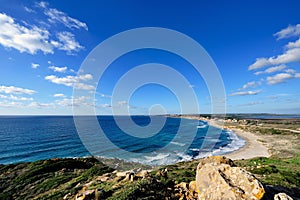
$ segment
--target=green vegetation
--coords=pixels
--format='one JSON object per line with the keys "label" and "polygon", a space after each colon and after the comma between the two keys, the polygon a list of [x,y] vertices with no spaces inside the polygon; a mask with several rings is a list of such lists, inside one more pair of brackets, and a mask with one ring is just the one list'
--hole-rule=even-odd
{"label": "green vegetation", "polygon": [[[108,199],[112,200],[121,199],[137,199],[138,196],[141,199],[163,199],[168,196],[171,199],[176,199],[174,191],[174,186],[179,183],[184,182],[188,183],[195,180],[196,170],[199,160],[177,163],[172,165],[162,166],[153,170],[146,179],[137,179],[133,182],[120,179],[113,174],[113,169],[93,158],[83,158],[81,159],[57,159],[10,165],[1,165],[0,168],[0,199],[62,199],[65,195],[69,195],[67,199],[72,199],[86,187],[90,190],[97,191],[97,196],[101,199]],[[290,158],[257,158],[246,160],[241,160],[235,161],[236,165],[241,167],[252,173],[265,185],[270,185],[284,187],[289,191],[293,191],[300,187],[300,155]],[[100,181],[96,178],[104,174],[108,174],[113,178],[109,181]],[[164,170],[168,171],[166,177],[159,174]]]}
{"label": "green vegetation", "polygon": [[259,158],[247,160],[243,160],[235,161],[236,165],[243,167],[247,170],[256,175],[263,184],[268,185],[278,185],[283,186],[289,188],[300,187],[300,155],[292,158],[281,159],[275,158]]}
{"label": "green vegetation", "polygon": [[[51,199],[74,199],[76,195],[80,195],[87,190],[93,191],[92,198],[116,200],[123,199],[179,199],[175,194],[175,185],[184,182],[188,183],[195,180],[196,170],[199,160],[196,160],[158,167],[154,169],[149,166],[135,163],[131,163],[116,159],[102,159],[101,162],[94,158],[79,158],[77,159],[55,159],[25,163],[6,165],[0,165],[0,199],[10,200],[11,199]],[[300,124],[299,119],[289,120],[251,120],[247,119],[239,124],[236,122],[227,122],[226,125],[240,128],[263,135],[262,142],[267,143],[273,155],[271,158],[258,158],[234,161],[235,165],[239,166],[252,173],[261,181],[267,191],[267,195],[264,199],[273,199],[272,195],[268,196],[270,194],[283,191],[295,197],[300,198],[300,147],[299,145],[300,133],[296,132],[300,130]],[[117,176],[113,171],[116,169],[119,171],[138,169],[152,169],[147,178],[136,178],[133,182]],[[101,181],[104,176],[110,180],[107,181]],[[232,115],[232,120],[236,117]]]}

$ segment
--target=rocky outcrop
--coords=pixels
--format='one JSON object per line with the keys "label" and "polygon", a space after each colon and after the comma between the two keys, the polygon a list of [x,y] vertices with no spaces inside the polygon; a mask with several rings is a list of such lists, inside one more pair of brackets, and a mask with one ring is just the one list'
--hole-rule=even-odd
{"label": "rocky outcrop", "polygon": [[83,191],[76,195],[75,199],[78,200],[90,200],[95,199],[95,190],[87,190]]}
{"label": "rocky outcrop", "polygon": [[[235,165],[231,160],[221,156],[210,157],[156,168],[145,170],[139,168],[113,169],[92,158],[64,159],[59,159],[43,161],[37,161],[33,163],[25,163],[10,165],[0,165],[0,199],[14,199],[18,200],[29,199],[62,199],[66,200],[127,199],[179,199],[183,200],[212,199],[260,199],[263,195],[263,199],[270,200],[284,200],[299,199],[300,195],[298,182],[299,178],[298,174],[300,168],[294,163],[289,163],[285,160],[280,162],[280,166],[292,166],[292,169],[285,168],[284,173],[274,171],[275,167],[270,170],[259,171],[258,170],[266,169],[272,163],[277,164],[279,160],[262,159],[255,159],[251,162],[247,161],[235,161]],[[265,182],[264,177],[286,177],[286,183],[292,183],[294,188],[287,188],[282,186],[264,185],[266,192],[264,196],[264,189],[255,177],[245,170],[249,170]],[[236,164],[244,168],[236,167]]]}
{"label": "rocky outcrop", "polygon": [[290,196],[285,193],[279,193],[274,196],[274,200],[293,200]]}
{"label": "rocky outcrop", "polygon": [[181,182],[181,183],[174,186],[175,188],[176,197],[181,200],[196,200],[198,195],[196,191],[195,192],[196,186],[196,182],[194,181],[192,181],[188,184],[184,182]]}
{"label": "rocky outcrop", "polygon": [[196,175],[196,190],[198,193],[198,199],[216,199],[214,200],[223,199],[249,199],[258,200],[262,198],[265,192],[265,191],[261,183],[250,173],[238,167],[234,167],[231,160],[221,156],[212,156],[204,159],[200,161],[197,168]]}

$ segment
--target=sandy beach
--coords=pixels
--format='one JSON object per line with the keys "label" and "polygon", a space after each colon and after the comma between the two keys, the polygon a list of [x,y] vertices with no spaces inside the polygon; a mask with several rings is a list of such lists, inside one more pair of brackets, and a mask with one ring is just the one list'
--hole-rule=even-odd
{"label": "sandy beach", "polygon": [[231,159],[235,160],[242,159],[248,159],[256,157],[270,157],[270,154],[268,149],[262,142],[258,141],[262,138],[250,132],[246,132],[238,129],[233,129],[236,134],[244,139],[246,142],[245,146],[238,150],[226,155],[228,157]]}
{"label": "sandy beach", "polygon": [[[253,133],[244,131],[240,129],[232,128],[229,130],[233,130],[235,134],[236,134],[245,140],[245,145],[241,148],[235,151],[228,154],[223,154],[227,157],[234,160],[244,159],[248,159],[258,157],[270,157],[271,155],[266,145],[259,141],[264,141],[264,140],[263,136],[259,136]],[[200,120],[208,122],[208,124],[222,129],[224,128],[222,124],[218,123],[218,121],[194,117],[184,117],[184,118]]]}

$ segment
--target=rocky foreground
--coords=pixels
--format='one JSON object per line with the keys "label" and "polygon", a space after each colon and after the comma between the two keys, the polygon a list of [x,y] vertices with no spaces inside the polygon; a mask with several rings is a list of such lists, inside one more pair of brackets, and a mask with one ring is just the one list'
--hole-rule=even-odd
{"label": "rocky foreground", "polygon": [[215,156],[202,159],[144,170],[147,166],[139,166],[135,164],[123,164],[121,169],[119,164],[117,168],[108,166],[94,158],[62,159],[55,159],[10,165],[0,165],[0,199],[75,199],[79,200],[94,199],[213,199],[296,199],[300,198],[300,157],[285,159],[259,158],[247,160],[233,161],[227,158],[220,156]]}

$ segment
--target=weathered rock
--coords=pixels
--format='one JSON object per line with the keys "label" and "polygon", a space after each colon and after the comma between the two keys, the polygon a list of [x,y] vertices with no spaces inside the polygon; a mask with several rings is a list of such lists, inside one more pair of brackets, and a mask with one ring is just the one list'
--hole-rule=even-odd
{"label": "weathered rock", "polygon": [[[193,182],[195,182],[196,181],[191,181],[191,182],[188,186],[188,184],[184,182],[178,183],[180,184],[175,185],[175,196],[176,196],[181,200],[196,200],[197,198],[197,194],[193,188],[194,187],[195,187]],[[191,185],[191,189],[190,187]],[[195,184],[196,186],[196,183]]]}
{"label": "weathered rock", "polygon": [[186,182],[182,182],[174,186],[177,188],[180,188],[184,190],[184,191],[188,191],[188,184]]}
{"label": "weathered rock", "polygon": [[208,163],[215,165],[226,164],[231,165],[229,166],[234,166],[234,164],[232,160],[228,158],[227,158],[224,156],[211,156],[201,159],[197,167],[197,170],[200,170],[201,167]]}
{"label": "weathered rock", "polygon": [[116,175],[118,177],[126,177],[127,172],[117,172]]}
{"label": "weathered rock", "polygon": [[194,194],[196,191],[197,193],[196,182],[197,181],[191,181],[189,184],[189,189],[190,193]]}
{"label": "weathered rock", "polygon": [[216,199],[214,200],[223,199],[247,199],[255,200],[260,199],[264,196],[265,191],[261,183],[250,173],[238,167],[232,167],[234,163],[230,160],[220,156],[214,157],[209,157],[202,160],[199,164],[197,168],[196,179],[196,190],[198,193],[198,199]]}
{"label": "weathered rock", "polygon": [[94,179],[93,181],[88,182],[90,183],[86,183],[82,186],[87,187],[88,187],[95,183]]}
{"label": "weathered rock", "polygon": [[111,177],[105,176],[99,176],[99,178],[98,176],[96,180],[103,182],[105,182],[111,179],[109,178]]}
{"label": "weathered rock", "polygon": [[71,193],[67,193],[63,198],[63,200],[69,199],[69,198],[71,195]]}
{"label": "weathered rock", "polygon": [[102,175],[97,177],[96,180],[98,181],[105,182],[111,179],[112,174],[108,173],[106,173]]}
{"label": "weathered rock", "polygon": [[165,169],[158,171],[156,175],[159,176],[166,178],[167,178],[168,168],[165,168]]}
{"label": "weathered rock", "polygon": [[134,180],[135,175],[134,174],[133,172],[128,172],[130,173],[127,173],[125,178],[124,181],[129,181],[133,182]]}
{"label": "weathered rock", "polygon": [[76,195],[75,199],[78,200],[90,200],[95,198],[95,190],[88,190],[84,191]]}
{"label": "weathered rock", "polygon": [[285,193],[279,193],[274,195],[274,200],[293,200],[290,196]]}
{"label": "weathered rock", "polygon": [[149,175],[149,172],[147,170],[143,170],[139,172],[136,174],[136,177],[144,179]]}

